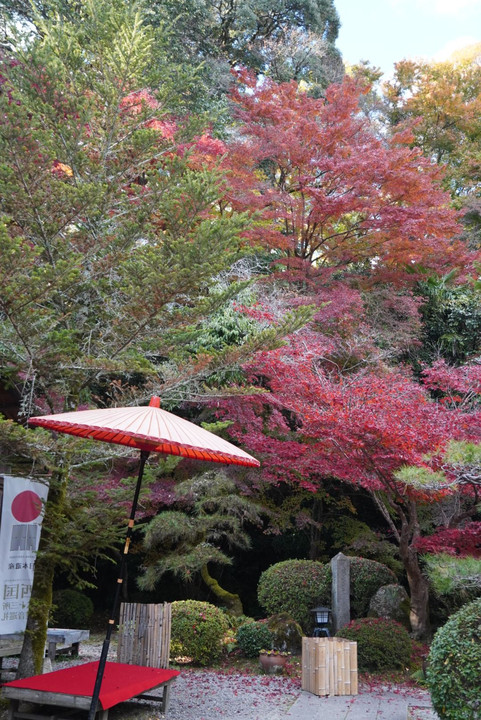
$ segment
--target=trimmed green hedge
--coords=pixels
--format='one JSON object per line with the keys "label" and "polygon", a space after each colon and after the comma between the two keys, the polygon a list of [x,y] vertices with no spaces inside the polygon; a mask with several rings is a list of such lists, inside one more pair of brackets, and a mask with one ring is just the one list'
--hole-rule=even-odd
{"label": "trimmed green hedge", "polygon": [[317,605],[329,605],[331,591],[330,568],[314,561],[306,560],[288,560],[273,565],[263,572],[258,583],[258,599],[260,604],[266,611],[268,615],[272,615],[284,612],[298,622],[305,632],[310,632],[312,625],[311,609]]}
{"label": "trimmed green hedge", "polygon": [[273,635],[265,622],[253,622],[242,625],[237,632],[237,644],[245,656],[249,658],[253,658],[257,657],[262,649],[271,650],[273,643]]}
{"label": "trimmed green hedge", "polygon": [[380,587],[390,584],[397,583],[397,579],[395,575],[391,570],[381,563],[360,557],[350,557],[350,568],[351,590],[350,594],[351,608],[351,617],[356,618],[361,618],[366,617],[368,613],[370,600]]}
{"label": "trimmed green hedge", "polygon": [[406,629],[400,624],[395,621],[382,618],[363,618],[352,621],[348,626],[341,628],[335,636],[348,639],[357,642],[358,666],[361,671],[382,671],[392,669],[401,669],[409,666],[412,649],[412,641]]}
{"label": "trimmed green hedge", "polygon": [[223,611],[208,602],[187,600],[172,602],[171,651],[171,657],[185,656],[190,657],[195,664],[206,665],[220,657],[223,651],[222,640],[229,627],[228,621]]}
{"label": "trimmed green hedge", "polygon": [[[312,560],[287,560],[271,566],[261,575],[258,585],[258,602],[269,615],[285,612],[299,623],[305,632],[310,634],[312,630],[312,608],[318,605],[331,607],[331,588],[332,578],[331,567]],[[396,582],[396,577],[390,569],[378,562],[358,557],[350,557],[351,599],[351,616],[355,618],[367,616],[370,599],[380,587]]]}
{"label": "trimmed green hedge", "polygon": [[434,708],[442,720],[480,720],[481,713],[481,598],[466,605],[449,618],[446,624],[436,632],[428,657],[427,682]]}
{"label": "trimmed green hedge", "polygon": [[94,606],[90,598],[78,591],[73,589],[66,589],[55,591],[53,595],[53,616],[50,623],[51,627],[62,628],[82,628],[87,627],[94,611]]}

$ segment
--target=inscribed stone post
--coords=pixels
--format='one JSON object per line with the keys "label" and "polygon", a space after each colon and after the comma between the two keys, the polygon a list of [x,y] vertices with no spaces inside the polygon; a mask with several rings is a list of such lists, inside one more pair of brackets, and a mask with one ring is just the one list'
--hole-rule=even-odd
{"label": "inscribed stone post", "polygon": [[350,559],[342,553],[338,553],[335,557],[331,559],[332,581],[332,604],[333,626],[334,633],[350,622]]}

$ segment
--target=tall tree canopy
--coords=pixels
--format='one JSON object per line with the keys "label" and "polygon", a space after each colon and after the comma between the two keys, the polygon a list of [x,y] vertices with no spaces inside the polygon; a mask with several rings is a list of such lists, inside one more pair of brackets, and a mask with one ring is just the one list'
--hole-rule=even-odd
{"label": "tall tree canopy", "polygon": [[367,119],[359,113],[360,87],[351,80],[329,87],[324,100],[311,98],[293,82],[280,84],[267,81],[258,86],[252,76],[241,73],[240,78],[248,90],[241,85],[234,95],[237,115],[240,121],[239,140],[232,144],[230,161],[233,165],[232,200],[237,208],[255,207],[263,214],[263,222],[259,224],[258,239],[262,244],[279,248],[287,258],[305,260],[319,268],[360,268],[368,275],[397,272],[422,266],[437,269],[467,262],[466,248],[455,239],[459,229],[455,212],[449,206],[449,195],[440,188],[441,172],[416,149],[408,147],[413,135],[396,134],[388,141],[377,138]]}
{"label": "tall tree canopy", "polygon": [[[38,33],[22,35],[2,61],[0,73],[0,211],[0,273],[2,288],[0,303],[0,347],[1,379],[18,393],[22,422],[30,415],[77,408],[80,404],[110,405],[121,395],[126,405],[134,394],[139,402],[161,385],[179,386],[210,364],[206,352],[196,365],[194,352],[186,350],[185,336],[195,339],[197,323],[219,307],[232,290],[216,289],[216,276],[243,254],[246,217],[236,213],[222,217],[217,206],[225,191],[222,177],[209,160],[209,138],[196,135],[167,111],[171,87],[160,85],[150,58],[157,43],[157,34],[145,21],[139,6],[118,1],[86,0],[78,17],[36,18]],[[95,525],[88,493],[83,497],[84,513],[76,502],[77,515],[66,495],[73,466],[90,468],[99,457],[92,457],[73,440],[60,437],[53,441],[30,429],[13,437],[11,423],[0,422],[0,444],[8,451],[37,457],[50,474],[50,493],[35,580],[21,673],[40,672],[54,571],[73,535],[69,530],[75,517],[92,529]],[[35,666],[28,652],[32,643],[37,652]],[[90,536],[108,544],[101,532]]]}
{"label": "tall tree canopy", "polygon": [[[264,74],[283,73],[286,77],[277,79],[304,78],[317,85],[324,87],[329,83],[340,79],[344,73],[340,54],[335,45],[340,25],[339,19],[333,0],[198,0],[185,0],[178,2],[171,0],[158,0],[152,4],[153,12],[173,26],[174,35],[194,60],[206,62],[211,68],[223,61],[231,66],[242,65]],[[278,64],[272,61],[275,56]]]}
{"label": "tall tree canopy", "polygon": [[[269,74],[279,80],[305,79],[314,87],[323,89],[330,83],[342,78],[344,71],[341,56],[335,45],[341,23],[333,0],[155,0],[146,7],[145,22],[157,26],[161,25],[169,38],[168,49],[172,59],[197,66],[204,63],[204,87],[208,95],[217,95],[225,91],[229,83],[228,67],[242,65],[264,74]],[[71,19],[83,4],[77,0],[49,0],[35,3],[37,13],[45,18],[59,11]],[[31,3],[21,0],[7,0],[4,4],[4,13],[11,17],[36,22]]]}
{"label": "tall tree canopy", "polygon": [[[198,322],[199,317],[218,305],[213,277],[240,257],[245,219],[237,213],[223,218],[216,209],[224,187],[218,171],[208,169],[208,142],[190,138],[163,105],[162,93],[148,89],[146,76],[155,35],[143,22],[139,9],[123,3],[99,3],[89,0],[84,4],[81,26],[58,19],[43,23],[41,36],[3,61],[0,136],[3,161],[0,171],[0,195],[5,229],[2,235],[2,368],[17,383],[23,398],[32,397],[41,409],[52,410],[79,402],[91,386],[108,383],[116,373],[138,374],[140,385],[149,377],[162,383],[161,358],[172,358],[176,332]],[[195,149],[197,160],[194,168],[190,163],[190,149]]]}
{"label": "tall tree canopy", "polygon": [[396,64],[394,78],[384,85],[384,95],[387,102],[387,112],[391,127],[410,125],[414,134],[413,142],[431,159],[446,166],[445,187],[451,193],[456,205],[464,210],[465,222],[473,242],[479,247],[481,176],[480,172],[481,154],[481,67],[479,63],[481,48],[479,43],[455,55],[448,61],[435,63],[407,61]]}

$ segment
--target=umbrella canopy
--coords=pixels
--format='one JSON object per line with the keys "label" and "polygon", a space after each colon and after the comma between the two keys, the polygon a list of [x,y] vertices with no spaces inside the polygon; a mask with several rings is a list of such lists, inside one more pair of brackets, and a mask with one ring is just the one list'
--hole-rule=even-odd
{"label": "umbrella canopy", "polygon": [[128,446],[149,452],[157,452],[213,462],[255,467],[261,464],[255,458],[230,443],[200,427],[160,408],[160,398],[152,397],[149,406],[114,408],[71,412],[30,418],[29,425],[38,426],[64,433],[101,441]]}
{"label": "umbrella canopy", "polygon": [[94,720],[97,710],[103,676],[106,664],[111,635],[120,599],[120,589],[123,582],[125,561],[129,548],[145,463],[151,452],[157,452],[218,463],[255,467],[261,464],[255,458],[223,439],[199,427],[160,408],[160,399],[155,396],[151,399],[149,406],[116,408],[80,411],[33,417],[29,419],[29,424],[76,436],[127,446],[140,450],[140,466],[128,525],[124,550],[119,563],[119,571],[112,611],[103,645],[89,711],[88,720]]}

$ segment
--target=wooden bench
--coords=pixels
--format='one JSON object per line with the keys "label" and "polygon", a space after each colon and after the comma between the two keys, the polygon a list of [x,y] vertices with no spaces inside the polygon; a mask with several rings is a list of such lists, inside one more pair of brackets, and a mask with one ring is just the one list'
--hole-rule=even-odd
{"label": "wooden bench", "polygon": [[[90,634],[88,630],[70,629],[52,629],[48,628],[47,635],[46,654],[49,659],[53,661],[58,653],[68,653],[73,656],[78,656],[80,642],[89,639]],[[18,633],[7,635],[0,635],[0,676],[2,671],[3,658],[20,655],[23,643],[23,634]]]}
{"label": "wooden bench", "polygon": [[[59,707],[65,710],[49,712],[48,720],[61,720],[69,710],[89,711],[99,662],[92,662],[48,673],[6,683],[2,689],[2,695],[10,701],[8,720],[45,720],[45,713],[41,714],[43,706]],[[170,686],[179,674],[179,671],[124,664],[107,661],[101,688],[97,712],[98,720],[108,720],[108,710],[120,703],[136,698],[153,700],[161,703],[161,711],[166,713],[168,693],[158,697],[152,695],[152,691]],[[24,712],[21,708],[21,702],[31,703],[38,707]]]}
{"label": "wooden bench", "polygon": [[90,634],[88,630],[68,629],[48,629],[47,634],[47,656],[51,661],[55,660],[56,654],[64,653],[68,653],[73,656],[78,656],[80,642],[89,639]]}
{"label": "wooden bench", "polygon": [[7,657],[18,656],[21,652],[23,641],[23,634],[17,633],[16,634],[0,635],[0,681],[1,681],[4,673],[8,673],[12,671],[3,668],[3,658]]}
{"label": "wooden bench", "polygon": [[[22,648],[23,642],[23,634],[18,633],[16,634],[4,635],[0,635],[0,662],[3,657],[7,657],[20,654]],[[1,668],[1,661],[0,666]]]}

